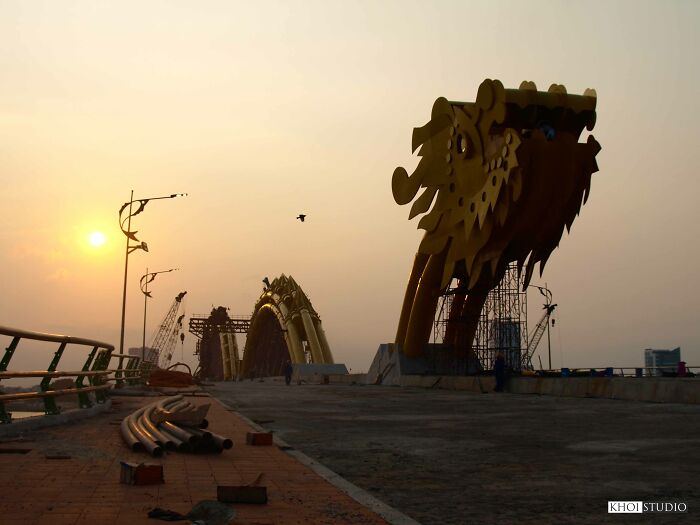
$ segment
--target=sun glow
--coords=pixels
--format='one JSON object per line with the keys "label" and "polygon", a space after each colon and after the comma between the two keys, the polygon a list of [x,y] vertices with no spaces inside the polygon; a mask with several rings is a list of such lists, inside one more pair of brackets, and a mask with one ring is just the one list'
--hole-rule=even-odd
{"label": "sun glow", "polygon": [[99,247],[105,244],[106,240],[106,236],[102,232],[96,231],[89,234],[88,239],[90,244],[94,247]]}

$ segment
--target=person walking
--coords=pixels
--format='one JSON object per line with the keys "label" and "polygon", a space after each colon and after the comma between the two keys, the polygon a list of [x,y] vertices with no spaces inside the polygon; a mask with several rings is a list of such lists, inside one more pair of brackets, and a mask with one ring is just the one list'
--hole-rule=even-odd
{"label": "person walking", "polygon": [[293,371],[293,365],[292,365],[290,360],[287,360],[284,369],[285,381],[287,386],[289,386],[291,382]]}

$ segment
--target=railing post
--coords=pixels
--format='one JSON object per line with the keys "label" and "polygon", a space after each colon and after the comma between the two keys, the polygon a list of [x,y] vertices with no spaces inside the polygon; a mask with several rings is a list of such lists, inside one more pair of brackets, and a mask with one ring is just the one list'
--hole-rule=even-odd
{"label": "railing post", "polygon": [[[78,392],[79,403],[81,408],[90,408],[92,404],[89,398],[89,394],[85,392]],[[97,352],[98,348],[97,346],[94,346],[81,370],[86,371],[90,371],[90,366]],[[83,386],[84,375],[79,375],[81,376],[77,376],[75,383],[77,388],[82,388]],[[89,377],[89,383],[92,385],[94,382],[94,376]]]}
{"label": "railing post", "polygon": [[13,338],[13,339],[10,345],[6,349],[5,353],[0,363],[0,371],[6,371],[8,365],[21,338],[17,336]]}
{"label": "railing post", "polygon": [[136,385],[140,383],[140,378],[137,373],[140,369],[139,364],[141,361],[140,357],[135,356],[131,359],[129,359],[126,365],[127,374],[127,383],[130,385]]}
{"label": "railing post", "polygon": [[[93,371],[107,370],[111,359],[111,350],[105,349],[99,353],[92,368]],[[98,389],[95,393],[96,402],[101,404],[107,401],[107,396],[104,391]],[[96,376],[90,382],[94,385],[97,381],[100,385],[105,382],[106,378],[100,376]]]}
{"label": "railing post", "polygon": [[[9,346],[7,347],[4,355],[0,363],[0,371],[6,371],[10,360],[21,338],[19,336],[15,336]],[[0,424],[11,423],[11,413],[5,410],[4,403],[0,402]]]}
{"label": "railing post", "polygon": [[[56,415],[60,413],[60,410],[56,403],[54,396],[44,397],[45,411],[45,415]],[[55,353],[50,365],[47,370],[47,372],[54,372],[67,344],[66,342],[60,344],[59,348]],[[46,375],[40,384],[41,391],[45,392],[49,390],[51,380],[51,376]]]}
{"label": "railing post", "polygon": [[[124,378],[123,369],[124,358],[120,356],[119,358],[117,369],[115,373],[115,388],[118,388],[122,386],[124,382]],[[126,362],[128,363],[130,361],[130,360]],[[128,385],[128,380],[127,383]]]}
{"label": "railing post", "polygon": [[0,424],[7,424],[11,423],[11,412],[7,412],[4,406],[4,403],[0,402]]}

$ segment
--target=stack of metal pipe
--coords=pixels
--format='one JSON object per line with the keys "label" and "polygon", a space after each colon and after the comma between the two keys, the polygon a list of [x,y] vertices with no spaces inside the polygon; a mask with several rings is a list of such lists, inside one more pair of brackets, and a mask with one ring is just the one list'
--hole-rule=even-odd
{"label": "stack of metal pipe", "polygon": [[177,395],[146,405],[123,419],[121,426],[121,433],[124,440],[133,451],[145,450],[156,458],[162,456],[164,451],[197,452],[221,452],[232,447],[232,440],[207,430],[208,422],[203,415],[209,407],[198,407],[185,400],[182,395]]}

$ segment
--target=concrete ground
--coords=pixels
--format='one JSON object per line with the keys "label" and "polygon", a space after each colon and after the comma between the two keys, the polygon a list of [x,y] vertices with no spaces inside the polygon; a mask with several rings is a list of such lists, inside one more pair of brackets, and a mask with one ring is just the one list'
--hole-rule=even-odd
{"label": "concrete ground", "polygon": [[[509,523],[700,523],[700,409],[697,405],[661,404],[601,399],[489,393],[482,394],[426,389],[353,385],[287,385],[269,379],[264,382],[220,383],[207,387],[208,391],[301,451],[393,507],[425,525]],[[607,501],[684,502],[689,510],[685,514],[607,514]]]}

